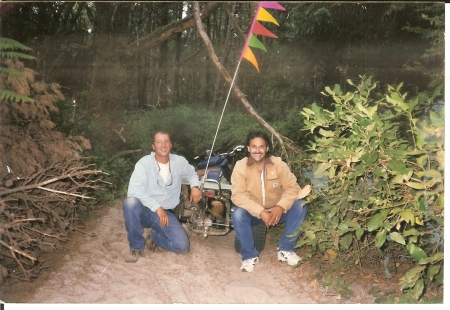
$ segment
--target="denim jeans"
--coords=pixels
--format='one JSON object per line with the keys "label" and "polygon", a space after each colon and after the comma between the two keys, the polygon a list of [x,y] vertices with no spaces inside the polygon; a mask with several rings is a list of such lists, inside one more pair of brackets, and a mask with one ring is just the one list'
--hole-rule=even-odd
{"label": "denim jeans", "polygon": [[[263,221],[251,215],[249,212],[242,208],[236,207],[232,214],[232,219],[236,237],[240,243],[241,248],[240,253],[242,257],[242,261],[259,256],[259,253],[256,248],[254,242],[252,230],[252,226],[253,226],[263,223]],[[295,245],[298,239],[300,232],[300,228],[307,214],[307,206],[305,205],[303,200],[299,199],[294,204],[287,212],[282,214],[281,218],[279,223],[286,223],[284,232],[279,240],[278,245],[279,250],[295,252]]]}
{"label": "denim jeans", "polygon": [[185,230],[174,214],[170,211],[166,211],[169,218],[169,225],[164,227],[160,227],[160,219],[156,212],[151,211],[150,209],[142,204],[139,199],[133,197],[129,197],[124,200],[123,207],[125,222],[125,227],[127,231],[127,238],[129,242],[131,251],[143,251],[145,244],[145,239],[143,236],[143,228],[151,228],[151,238],[156,245],[168,251],[171,251],[177,253],[187,253],[190,249],[189,239]]}

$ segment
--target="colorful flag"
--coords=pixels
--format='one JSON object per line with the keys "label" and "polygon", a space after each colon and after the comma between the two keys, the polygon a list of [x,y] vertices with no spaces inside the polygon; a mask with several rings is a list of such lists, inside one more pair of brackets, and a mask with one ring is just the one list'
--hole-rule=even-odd
{"label": "colorful flag", "polygon": [[256,10],[254,19],[253,20],[243,49],[239,61],[244,58],[251,62],[255,67],[259,73],[260,72],[257,60],[256,60],[255,56],[250,47],[257,48],[267,52],[266,48],[260,40],[255,36],[258,35],[265,36],[275,38],[279,38],[263,26],[259,21],[271,22],[279,26],[278,22],[272,16],[266,9],[286,10],[276,2],[259,2]]}

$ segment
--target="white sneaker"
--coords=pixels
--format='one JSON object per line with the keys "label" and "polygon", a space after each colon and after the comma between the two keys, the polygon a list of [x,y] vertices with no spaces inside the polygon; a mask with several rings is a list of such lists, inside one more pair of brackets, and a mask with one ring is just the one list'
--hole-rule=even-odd
{"label": "white sneaker", "polygon": [[301,259],[295,252],[283,251],[282,251],[278,249],[278,254],[277,252],[278,260],[284,262],[286,262],[287,261],[290,266],[296,266],[301,260]]}
{"label": "white sneaker", "polygon": [[254,267],[258,262],[259,264],[259,258],[257,257],[253,257],[255,258],[248,259],[243,261],[241,267],[241,271],[246,272],[252,272],[254,268]]}

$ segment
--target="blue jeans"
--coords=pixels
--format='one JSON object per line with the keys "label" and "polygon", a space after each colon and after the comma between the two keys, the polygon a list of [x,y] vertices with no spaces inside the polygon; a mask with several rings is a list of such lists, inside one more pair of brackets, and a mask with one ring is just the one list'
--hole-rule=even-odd
{"label": "blue jeans", "polygon": [[[236,207],[232,214],[232,220],[236,236],[241,245],[240,253],[242,257],[242,261],[259,256],[259,253],[256,248],[254,242],[252,230],[252,226],[264,223],[262,220],[252,216],[249,212],[242,208]],[[300,228],[307,214],[307,207],[301,199],[296,201],[292,207],[287,212],[282,214],[281,218],[279,223],[286,223],[285,230],[279,241],[278,246],[279,250],[295,252],[295,245],[300,234]]]}
{"label": "blue jeans", "polygon": [[190,248],[189,240],[186,231],[173,213],[169,211],[166,211],[169,218],[169,225],[165,227],[160,227],[160,219],[156,212],[151,211],[149,208],[144,206],[139,199],[133,197],[129,197],[124,200],[123,207],[125,222],[125,227],[127,231],[127,236],[130,246],[130,251],[143,251],[145,244],[145,239],[143,236],[143,228],[151,228],[151,238],[156,245],[168,251],[170,251],[183,254],[189,252]]}

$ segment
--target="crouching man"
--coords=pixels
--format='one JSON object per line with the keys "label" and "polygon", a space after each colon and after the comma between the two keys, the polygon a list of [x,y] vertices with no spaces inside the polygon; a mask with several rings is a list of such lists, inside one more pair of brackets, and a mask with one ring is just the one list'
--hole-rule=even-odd
{"label": "crouching man", "polygon": [[283,235],[279,238],[277,256],[279,260],[293,266],[297,265],[301,259],[295,252],[295,246],[300,233],[300,228],[307,214],[307,207],[299,197],[304,197],[304,192],[298,184],[295,176],[290,170],[286,163],[279,157],[270,156],[271,145],[268,136],[263,132],[251,132],[247,138],[247,146],[248,156],[238,161],[233,170],[231,178],[232,202],[237,206],[232,214],[232,219],[236,237],[240,243],[240,252],[242,259],[241,271],[252,272],[259,261],[259,253],[255,246],[251,227],[265,222],[266,227],[274,226],[280,223],[286,223]]}
{"label": "crouching man", "polygon": [[193,166],[182,156],[171,154],[172,144],[168,133],[159,130],[154,136],[152,147],[153,151],[150,155],[146,155],[137,162],[129,182],[127,198],[123,201],[123,209],[130,250],[129,256],[125,260],[129,263],[135,263],[140,256],[144,256],[145,239],[143,235],[143,228],[151,228],[151,242],[166,250],[183,254],[189,252],[190,248],[189,240],[186,232],[172,211],[178,204],[180,200],[181,185],[183,179],[188,180],[191,188],[191,195],[190,200],[196,203],[201,199],[200,184],[198,176]]}

